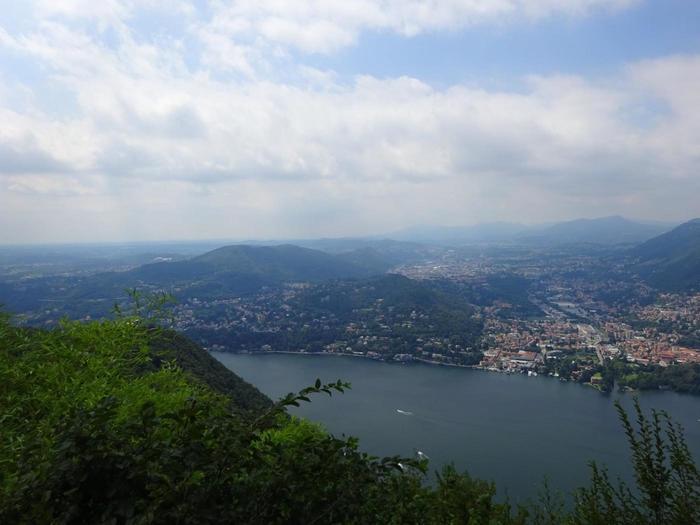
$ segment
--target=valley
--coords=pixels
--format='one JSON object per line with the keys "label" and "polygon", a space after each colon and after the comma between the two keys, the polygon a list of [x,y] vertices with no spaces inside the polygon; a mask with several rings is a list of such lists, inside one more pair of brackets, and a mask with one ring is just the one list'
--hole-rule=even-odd
{"label": "valley", "polygon": [[[547,375],[590,385],[600,390],[662,388],[700,394],[700,295],[695,285],[700,259],[695,259],[700,238],[694,221],[634,246],[624,242],[632,234],[619,231],[620,221],[601,219],[602,224],[573,222],[549,228],[560,235],[569,228],[569,237],[583,242],[526,241],[521,238],[461,245],[407,241],[360,239],[300,241],[306,247],[289,244],[229,245],[189,257],[185,254],[155,255],[154,262],[109,272],[88,272],[80,265],[74,271],[28,276],[21,266],[4,272],[0,281],[0,299],[22,325],[53,326],[63,317],[87,320],[112,316],[114,307],[129,309],[131,289],[143,295],[165,293],[175,298],[164,315],[171,326],[211,350],[239,353],[293,353],[349,355],[390,362],[420,361],[434,364],[475,367],[492,371]],[[584,242],[603,228],[610,230],[601,243]],[[660,278],[668,272],[683,277],[682,286]],[[681,275],[671,268],[679,263],[687,270]],[[620,243],[608,242],[618,234]]]}

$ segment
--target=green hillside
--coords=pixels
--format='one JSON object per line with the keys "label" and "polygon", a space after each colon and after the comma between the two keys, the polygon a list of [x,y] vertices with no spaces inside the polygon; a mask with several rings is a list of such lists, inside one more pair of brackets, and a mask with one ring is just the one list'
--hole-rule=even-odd
{"label": "green hillside", "polygon": [[205,327],[188,329],[187,334],[208,347],[219,345],[232,351],[247,351],[256,352],[261,350],[346,353],[350,351],[363,353],[370,352],[373,357],[389,360],[400,354],[426,359],[439,352],[452,364],[473,365],[481,360],[482,354],[477,345],[482,329],[481,322],[475,319],[473,307],[456,294],[437,290],[428,284],[410,279],[400,275],[387,274],[370,278],[334,280],[314,284],[264,304],[266,314],[261,316],[264,320],[258,323],[253,315],[245,325],[232,326],[226,330],[218,330]]}
{"label": "green hillside", "polygon": [[694,219],[679,226],[671,231],[654,238],[634,248],[630,253],[636,260],[636,270],[655,287],[665,290],[676,291],[695,291],[700,290],[700,219]]}
{"label": "green hillside", "polygon": [[293,245],[265,246],[232,245],[217,249],[190,260],[193,265],[204,264],[217,272],[228,272],[253,275],[261,275],[268,279],[280,281],[319,281],[328,279],[348,277],[359,277],[371,272],[367,269],[356,265],[342,258],[323,252]]}
{"label": "green hillside", "polygon": [[700,522],[699,474],[686,449],[680,429],[663,424],[663,414],[650,421],[638,412],[639,430],[621,413],[632,448],[638,483],[632,492],[617,489],[599,468],[594,467],[591,486],[578,491],[570,514],[552,499],[515,509],[495,500],[495,486],[445,467],[432,484],[425,481],[426,461],[407,458],[374,458],[360,452],[355,438],[334,438],[315,424],[286,415],[286,407],[309,401],[312,395],[340,393],[349,386],[341,382],[315,384],[274,404],[233,375],[214,365],[200,348],[171,333],[162,333],[135,317],[97,323],[68,322],[53,331],[16,329],[5,315],[0,322],[0,523],[193,524],[245,523],[250,524],[543,524],[687,524]]}
{"label": "green hillside", "polygon": [[401,259],[390,254],[384,253],[372,247],[365,247],[337,254],[338,258],[357,267],[364,269],[369,274],[379,274],[384,273],[400,262]]}
{"label": "green hillside", "polygon": [[189,260],[149,264],[121,274],[107,274],[93,277],[80,287],[84,289],[89,284],[92,290],[94,281],[112,286],[118,283],[122,289],[143,283],[171,289],[175,287],[181,289],[180,296],[210,296],[251,293],[263,287],[291,281],[317,282],[330,279],[360,277],[383,272],[384,267],[357,265],[346,258],[292,245],[266,246],[232,245],[219,248]]}
{"label": "green hillside", "polygon": [[175,331],[158,329],[151,331],[148,335],[148,343],[151,356],[151,369],[156,370],[169,362],[173,362],[193,378],[205,384],[214,391],[232,400],[231,405],[235,410],[257,412],[270,408],[272,401],[254,387],[233,373],[194,342]]}
{"label": "green hillside", "polygon": [[135,288],[150,290],[169,290],[179,298],[238,296],[258,292],[264,287],[277,286],[285,282],[318,282],[333,279],[365,277],[383,273],[389,266],[379,255],[373,258],[352,252],[336,255],[291,245],[264,246],[233,245],[219,248],[189,260],[146,264],[127,271],[98,273],[93,275],[72,277],[57,276],[0,284],[0,299],[5,306],[16,312],[40,310],[50,306],[73,318],[86,316],[99,317],[109,315],[115,301],[126,299],[125,290]]}

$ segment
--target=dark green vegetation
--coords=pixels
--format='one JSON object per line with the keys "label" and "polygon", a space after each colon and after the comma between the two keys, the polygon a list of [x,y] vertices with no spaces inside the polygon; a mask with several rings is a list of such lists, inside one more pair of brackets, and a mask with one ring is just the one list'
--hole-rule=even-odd
{"label": "dark green vegetation", "polygon": [[[473,318],[473,310],[468,303],[457,296],[437,291],[423,284],[399,275],[388,275],[357,282],[343,281],[322,284],[299,296],[297,303],[298,307],[316,317],[327,315],[334,316],[343,326],[354,326],[358,330],[365,330],[367,336],[376,337],[380,342],[374,345],[380,353],[414,353],[416,348],[428,351],[435,346],[446,346],[447,354],[460,357],[464,364],[472,364],[480,359],[481,353],[474,349],[481,331],[481,323]],[[348,335],[337,334],[342,338]]]}
{"label": "dark green vegetation", "polygon": [[234,245],[217,249],[189,261],[192,265],[206,264],[208,272],[221,273],[233,273],[243,275],[259,275],[272,281],[319,281],[328,279],[366,276],[367,270],[337,256],[314,250],[291,245],[283,245],[264,247],[241,245]]}
{"label": "dark green vegetation", "polygon": [[555,372],[561,379],[574,381],[583,384],[590,384],[602,392],[611,392],[614,388],[617,369],[612,364],[600,365],[596,355],[591,353],[578,352],[566,355],[559,359],[548,359],[545,364],[546,372]]}
{"label": "dark green vegetation", "polygon": [[630,254],[637,260],[636,270],[654,286],[662,290],[677,291],[695,291],[700,290],[700,219],[695,219],[681,225],[669,232],[648,241],[633,249]]}
{"label": "dark green vegetation", "polygon": [[[5,306],[16,312],[54,308],[71,317],[82,317],[86,315],[97,317],[109,315],[114,301],[126,298],[123,290],[136,287],[147,290],[167,290],[175,293],[179,300],[195,297],[217,298],[255,293],[266,287],[277,286],[284,282],[317,282],[329,279],[361,277],[383,272],[388,265],[379,255],[374,258],[350,253],[335,255],[291,245],[266,246],[233,245],[219,248],[196,257],[184,260],[146,264],[127,271],[98,273],[86,276],[55,276],[4,283],[0,289]],[[359,259],[363,264],[356,264]]]}
{"label": "dark green vegetation", "polygon": [[209,308],[208,315],[218,322],[232,320],[224,331],[211,324],[188,330],[188,334],[207,345],[219,344],[232,351],[258,351],[262,350],[319,352],[324,351],[339,353],[354,352],[375,352],[379,358],[390,359],[397,354],[409,354],[414,357],[429,358],[438,351],[455,364],[473,364],[479,361],[482,354],[476,347],[482,324],[473,317],[473,308],[456,294],[437,290],[427,284],[392,274],[364,279],[331,281],[277,294],[270,293],[261,297],[259,303],[245,305],[246,316],[246,322],[239,321],[229,305]]}
{"label": "dark green vegetation", "polygon": [[271,401],[254,387],[233,373],[191,340],[172,330],[152,330],[147,334],[150,357],[150,367],[153,372],[167,363],[173,363],[197,380],[205,384],[214,391],[233,400],[232,408],[250,411],[260,411],[270,407]]}
{"label": "dark green vegetation", "polygon": [[688,364],[686,365],[671,365],[667,367],[654,366],[642,367],[633,367],[628,365],[616,373],[619,387],[627,387],[640,390],[666,389],[689,394],[700,395],[700,364]]}
{"label": "dark green vegetation", "polygon": [[651,365],[642,365],[619,359],[608,361],[603,365],[597,363],[597,357],[593,354],[577,354],[566,356],[558,360],[548,360],[547,365],[548,371],[556,371],[561,378],[576,381],[580,383],[592,383],[595,387],[604,392],[612,392],[616,385],[621,390],[629,389],[638,390],[671,390],[679,393],[700,395],[700,364],[675,364],[667,366]]}
{"label": "dark green vegetation", "polygon": [[529,280],[519,275],[508,273],[502,273],[489,276],[481,283],[465,286],[465,296],[470,298],[474,303],[483,306],[490,306],[496,309],[497,316],[505,318],[516,318],[525,319],[544,316],[543,311],[530,301],[529,292],[531,285]]}
{"label": "dark green vegetation", "polygon": [[335,439],[313,424],[286,416],[285,407],[307,401],[311,395],[345,390],[345,383],[316,384],[273,404],[234,376],[227,378],[193,345],[129,316],[113,321],[86,324],[68,323],[53,331],[14,328],[5,317],[0,322],[0,474],[0,523],[13,523],[573,523],[692,524],[700,520],[700,476],[684,444],[681,431],[658,413],[649,420],[639,411],[636,428],[621,414],[631,445],[638,486],[633,492],[613,486],[600,468],[594,466],[591,486],[578,492],[571,515],[564,512],[556,499],[546,495],[540,504],[515,510],[494,500],[495,487],[446,467],[432,487],[423,482],[424,461],[396,458],[375,459],[358,451],[356,439]]}
{"label": "dark green vegetation", "polygon": [[674,424],[665,413],[653,412],[651,418],[647,418],[637,404],[636,409],[636,426],[618,404],[618,411],[630,446],[635,475],[636,487],[629,487],[622,483],[613,483],[604,469],[592,463],[592,474],[590,487],[579,489],[575,497],[575,510],[570,522],[578,524],[700,524],[700,474],[683,439],[683,432],[680,426]]}

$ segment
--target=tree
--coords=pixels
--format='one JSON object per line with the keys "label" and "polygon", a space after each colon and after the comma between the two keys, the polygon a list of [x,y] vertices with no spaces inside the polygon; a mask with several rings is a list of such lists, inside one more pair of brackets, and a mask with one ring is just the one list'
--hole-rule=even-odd
{"label": "tree", "polygon": [[635,398],[636,425],[632,423],[628,415],[618,401],[616,407],[631,449],[636,486],[631,489],[619,480],[617,484],[612,483],[606,470],[593,463],[591,485],[578,491],[575,500],[575,509],[571,522],[579,524],[683,525],[700,523],[700,475],[684,439],[682,428],[671,420],[665,412],[652,411],[650,418],[645,415]]}

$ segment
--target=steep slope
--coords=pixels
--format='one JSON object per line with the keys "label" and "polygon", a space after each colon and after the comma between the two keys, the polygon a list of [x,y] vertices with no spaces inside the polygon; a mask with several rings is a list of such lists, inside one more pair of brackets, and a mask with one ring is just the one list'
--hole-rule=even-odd
{"label": "steep slope", "polygon": [[223,365],[200,346],[181,334],[171,330],[156,330],[150,337],[149,344],[152,354],[152,363],[156,369],[160,367],[167,361],[175,361],[179,367],[196,379],[202,382],[217,393],[222,394],[231,400],[233,409],[258,412],[271,406],[271,400],[252,385],[241,378]]}
{"label": "steep slope", "polygon": [[637,261],[635,268],[648,282],[660,289],[674,291],[693,291],[700,290],[700,219],[693,219],[666,233],[652,239],[636,247],[629,252]]}

